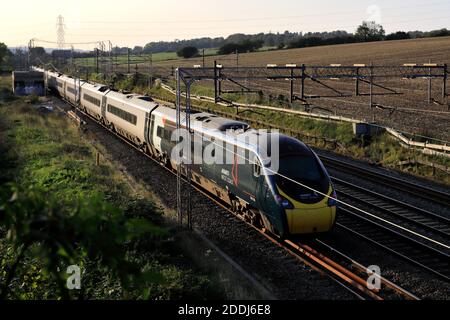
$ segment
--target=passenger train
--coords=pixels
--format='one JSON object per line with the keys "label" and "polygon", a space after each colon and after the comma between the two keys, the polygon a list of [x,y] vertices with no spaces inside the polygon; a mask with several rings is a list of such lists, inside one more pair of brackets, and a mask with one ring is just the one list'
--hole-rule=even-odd
{"label": "passenger train", "polygon": [[[268,169],[271,162],[271,155],[262,156],[261,150],[246,142],[260,134],[246,123],[222,118],[212,114],[192,112],[191,117],[191,126],[193,134],[201,137],[198,147],[205,149],[211,143],[232,145],[224,150],[224,154],[231,157],[232,161],[221,164],[192,164],[192,183],[225,202],[235,214],[258,227],[263,228],[282,238],[297,235],[323,233],[330,232],[335,225],[337,208],[336,195],[328,173],[316,154],[305,144],[293,138],[275,132],[266,134],[265,140],[275,138],[279,143],[279,170],[277,174],[270,174]],[[176,110],[157,103],[147,96],[119,93],[104,85],[91,83],[73,78],[57,73],[35,68],[45,73],[45,82],[48,89],[75,105],[100,123],[122,136],[165,166],[177,170],[176,161],[170,158],[176,143],[172,139],[172,135],[176,128]],[[251,161],[238,161],[236,154],[242,154]],[[229,138],[229,132],[234,132],[233,140]],[[182,112],[182,120],[186,116]]]}

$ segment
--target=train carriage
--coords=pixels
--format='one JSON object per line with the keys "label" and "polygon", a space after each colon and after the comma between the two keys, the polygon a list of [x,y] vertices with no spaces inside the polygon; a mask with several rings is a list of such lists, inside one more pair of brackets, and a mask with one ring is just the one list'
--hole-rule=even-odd
{"label": "train carriage", "polygon": [[111,91],[106,95],[105,116],[105,121],[107,125],[111,126],[114,130],[130,140],[134,143],[142,148],[145,148],[147,144],[146,137],[146,132],[148,125],[148,117],[151,111],[159,106],[148,97],[133,94],[127,95],[117,92]]}
{"label": "train carriage", "polygon": [[109,87],[97,84],[84,83],[81,88],[80,101],[81,108],[87,113],[99,121],[104,121],[105,115],[106,94],[109,90]]}
{"label": "train carriage", "polygon": [[[315,153],[303,143],[293,138],[274,132],[262,135],[245,123],[219,117],[213,114],[192,112],[191,116],[192,140],[191,151],[193,151],[192,179],[197,185],[228,204],[235,213],[246,220],[283,237],[290,235],[322,233],[332,230],[336,220],[336,196],[328,173]],[[168,167],[176,169],[175,159],[171,158],[176,143],[172,140],[176,125],[176,111],[168,107],[158,105],[149,97],[132,94],[128,95],[111,90],[106,86],[86,82],[81,85],[80,108],[93,117],[133,143]],[[53,89],[71,102],[76,101],[76,92],[72,92],[71,87],[76,81],[72,78],[47,72],[47,82],[49,89]],[[279,143],[279,170],[273,173],[270,168],[273,158],[269,151],[272,138]],[[205,162],[203,156],[209,152],[215,162]],[[181,113],[182,127],[185,125],[186,115]],[[261,144],[252,144],[255,138],[264,140]],[[195,152],[200,150],[200,156]]]}

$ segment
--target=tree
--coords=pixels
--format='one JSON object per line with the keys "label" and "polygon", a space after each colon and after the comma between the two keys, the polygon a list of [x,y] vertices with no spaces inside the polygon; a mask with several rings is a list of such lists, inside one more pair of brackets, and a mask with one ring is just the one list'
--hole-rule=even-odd
{"label": "tree", "polygon": [[443,29],[430,31],[428,35],[430,37],[437,37],[450,36],[450,31],[445,28]]}
{"label": "tree", "polygon": [[4,43],[0,43],[0,67],[5,62],[7,58],[12,56],[12,54],[11,52]]}
{"label": "tree", "polygon": [[199,50],[195,47],[191,46],[189,46],[183,48],[177,52],[177,55],[180,57],[186,58],[186,59],[194,57],[198,55],[199,54]]}
{"label": "tree", "polygon": [[[35,47],[30,49],[30,60],[32,64],[39,60],[45,63],[46,61],[47,63],[50,59],[50,56],[43,47]],[[65,54],[68,56],[70,56],[71,52],[70,50],[64,50]]]}
{"label": "tree", "polygon": [[411,39],[410,34],[407,33],[402,31],[398,31],[398,32],[387,35],[385,39],[388,40],[396,40]]}
{"label": "tree", "polygon": [[35,48],[31,48],[30,51],[31,54],[36,57],[41,57],[46,55],[46,52],[44,48],[42,47],[33,47]]}
{"label": "tree", "polygon": [[383,40],[383,39],[385,35],[385,31],[382,25],[378,24],[374,21],[364,21],[357,29],[355,36],[360,40],[365,42],[368,41],[376,41]]}
{"label": "tree", "polygon": [[253,41],[249,40],[246,40],[240,43],[228,43],[219,48],[218,54],[224,55],[238,52],[239,53],[253,52],[260,48],[264,45],[264,41],[262,40],[257,40]]}
{"label": "tree", "polygon": [[135,46],[132,51],[133,54],[136,55],[141,55],[143,52],[144,48],[141,46]]}

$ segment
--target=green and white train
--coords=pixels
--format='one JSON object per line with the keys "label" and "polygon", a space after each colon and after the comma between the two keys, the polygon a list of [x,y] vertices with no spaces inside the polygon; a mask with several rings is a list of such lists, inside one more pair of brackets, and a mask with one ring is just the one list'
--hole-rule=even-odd
{"label": "green and white train", "polygon": [[[202,161],[193,161],[191,179],[196,185],[227,204],[235,213],[256,226],[267,230],[281,237],[287,237],[291,235],[325,233],[333,229],[336,221],[336,195],[328,173],[316,154],[304,143],[293,138],[274,132],[259,137],[259,132],[250,128],[248,124],[223,118],[207,113],[192,113],[190,118],[192,134],[202,139],[192,139],[192,150],[199,149],[204,150],[213,143],[218,146],[227,146],[223,150],[223,158],[232,161],[224,161],[219,164],[207,164]],[[103,85],[90,83],[49,71],[39,70],[45,72],[45,81],[49,90],[59,95],[76,106],[97,121],[125,138],[165,166],[177,170],[176,162],[171,156],[176,143],[171,139],[176,128],[176,110],[154,102],[150,97],[133,94],[125,94],[114,91]],[[270,141],[279,141],[279,169],[277,173],[270,172],[271,154],[267,154],[268,149],[263,151],[258,145],[270,145]],[[256,146],[246,141],[266,140]],[[242,155],[248,161],[241,161],[236,155]],[[185,113],[180,116],[185,122]]]}

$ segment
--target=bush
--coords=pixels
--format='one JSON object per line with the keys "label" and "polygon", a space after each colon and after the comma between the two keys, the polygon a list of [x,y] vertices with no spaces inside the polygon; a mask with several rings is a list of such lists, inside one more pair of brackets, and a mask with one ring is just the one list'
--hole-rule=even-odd
{"label": "bush", "polygon": [[186,59],[194,57],[198,55],[199,53],[198,49],[195,47],[189,46],[183,48],[177,52],[177,55],[180,57],[186,58]]}
{"label": "bush", "polygon": [[224,55],[238,52],[239,53],[253,52],[260,48],[264,45],[264,41],[260,40],[250,41],[251,40],[247,40],[240,43],[228,43],[224,45],[219,49],[218,54]]}
{"label": "bush", "polygon": [[399,31],[395,33],[392,33],[386,36],[386,40],[398,40],[409,39],[411,38],[409,34],[405,32],[401,31]]}

